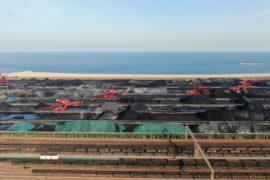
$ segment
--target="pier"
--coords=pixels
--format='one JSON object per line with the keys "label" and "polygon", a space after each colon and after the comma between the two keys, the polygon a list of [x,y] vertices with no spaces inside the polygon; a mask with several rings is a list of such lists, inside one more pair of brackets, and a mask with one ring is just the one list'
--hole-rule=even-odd
{"label": "pier", "polygon": [[241,65],[262,65],[266,66],[270,65],[270,63],[251,63],[243,62],[241,59],[240,64]]}

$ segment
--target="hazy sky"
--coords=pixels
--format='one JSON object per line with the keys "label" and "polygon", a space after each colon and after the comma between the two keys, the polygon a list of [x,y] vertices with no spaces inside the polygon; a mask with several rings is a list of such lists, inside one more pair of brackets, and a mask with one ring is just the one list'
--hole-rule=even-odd
{"label": "hazy sky", "polygon": [[131,50],[158,51],[162,50],[170,51],[270,51],[270,0],[0,0],[0,51],[112,51]]}

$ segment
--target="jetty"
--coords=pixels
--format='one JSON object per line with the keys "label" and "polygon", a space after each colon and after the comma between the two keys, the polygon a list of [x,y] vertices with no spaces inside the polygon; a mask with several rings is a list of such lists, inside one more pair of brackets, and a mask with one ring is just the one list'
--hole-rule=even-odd
{"label": "jetty", "polygon": [[241,59],[240,64],[241,65],[270,65],[270,63],[257,63],[243,62]]}

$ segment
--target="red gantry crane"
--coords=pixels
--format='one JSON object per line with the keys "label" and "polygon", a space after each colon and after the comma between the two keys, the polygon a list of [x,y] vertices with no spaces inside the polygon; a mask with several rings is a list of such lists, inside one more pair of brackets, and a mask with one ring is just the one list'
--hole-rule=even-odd
{"label": "red gantry crane", "polygon": [[75,104],[84,103],[81,101],[77,101],[71,102],[67,99],[56,99],[57,102],[60,102],[52,106],[40,108],[39,110],[52,110],[61,111],[65,111],[67,110],[67,106],[73,105]]}
{"label": "red gantry crane", "polygon": [[7,82],[9,78],[10,79],[13,78],[13,79],[17,79],[19,77],[17,76],[8,76],[8,74],[1,72],[0,73],[0,82]]}
{"label": "red gantry crane", "polygon": [[191,83],[189,84],[196,87],[196,89],[186,91],[186,94],[200,95],[204,94],[205,95],[211,95],[211,92],[205,87],[198,83]]}
{"label": "red gantry crane", "polygon": [[6,84],[7,92],[8,94],[9,88],[8,83],[8,79],[13,78],[19,78],[17,76],[15,77],[8,77],[8,75],[6,73],[0,72],[0,82],[5,82]]}
{"label": "red gantry crane", "polygon": [[246,92],[246,89],[252,87],[257,87],[251,84],[254,82],[259,82],[259,80],[243,80],[239,82],[240,84],[241,85],[234,86],[229,88],[229,90],[234,91],[241,91]]}
{"label": "red gantry crane", "polygon": [[0,82],[6,82],[7,80],[7,75],[2,72],[0,72]]}
{"label": "red gantry crane", "polygon": [[115,89],[106,89],[107,92],[104,93],[99,95],[93,96],[91,97],[94,98],[99,98],[112,99],[114,95],[121,93],[125,93],[124,92],[123,90],[116,91]]}

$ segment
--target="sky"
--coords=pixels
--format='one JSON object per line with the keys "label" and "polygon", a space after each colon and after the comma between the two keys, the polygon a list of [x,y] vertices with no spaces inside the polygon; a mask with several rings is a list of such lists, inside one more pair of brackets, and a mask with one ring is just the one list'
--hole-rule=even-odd
{"label": "sky", "polygon": [[95,51],[270,51],[270,0],[0,0],[0,51]]}

